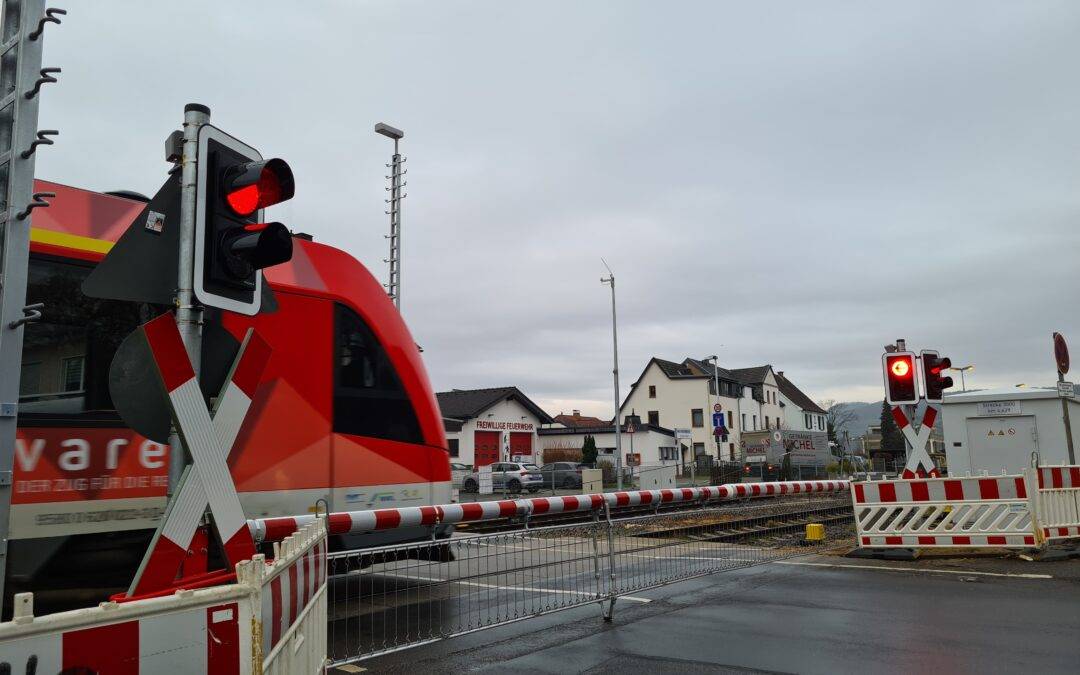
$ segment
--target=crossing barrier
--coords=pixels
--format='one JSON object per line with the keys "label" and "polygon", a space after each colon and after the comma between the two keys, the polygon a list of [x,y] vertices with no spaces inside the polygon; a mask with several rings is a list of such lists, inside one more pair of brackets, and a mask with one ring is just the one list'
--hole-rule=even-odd
{"label": "crossing barrier", "polygon": [[79,672],[122,673],[211,672],[225,675],[245,673],[315,673],[323,670],[326,654],[326,534],[323,522],[316,521],[275,547],[275,560],[267,564],[262,554],[236,565],[237,583],[195,590],[179,590],[172,595],[122,602],[107,602],[95,607],[37,617],[33,616],[33,593],[17,594],[13,619],[0,625],[0,672],[29,673]]}
{"label": "crossing barrier", "polygon": [[[546,497],[332,513],[326,515],[328,534],[353,534],[405,527],[427,526],[561,513],[586,512],[637,506],[693,502],[707,503],[764,497],[847,492],[850,484],[845,480],[815,480],[774,482],[740,483],[700,487],[618,492],[556,497]],[[248,525],[256,543],[279,540],[323,516],[306,515],[249,520]]]}
{"label": "crossing barrier", "polygon": [[1014,475],[949,478],[904,479],[853,483],[851,492],[859,544],[864,547],[881,548],[982,548],[1031,549],[1043,547],[1047,541],[1080,537],[1080,466],[1032,468]]}

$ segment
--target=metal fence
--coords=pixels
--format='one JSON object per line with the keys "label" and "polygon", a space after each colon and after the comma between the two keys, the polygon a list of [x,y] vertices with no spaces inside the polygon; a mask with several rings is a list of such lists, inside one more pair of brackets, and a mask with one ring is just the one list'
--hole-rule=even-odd
{"label": "metal fence", "polygon": [[341,664],[574,607],[597,603],[604,619],[611,621],[618,597],[629,603],[643,602],[634,593],[694,577],[763,563],[809,551],[804,537],[806,523],[823,523],[828,539],[851,541],[851,503],[844,494],[784,497],[767,503],[739,503],[614,520],[608,508],[592,513],[592,521],[493,534],[455,535],[451,539],[330,554],[328,562],[329,582],[328,651],[333,664]]}

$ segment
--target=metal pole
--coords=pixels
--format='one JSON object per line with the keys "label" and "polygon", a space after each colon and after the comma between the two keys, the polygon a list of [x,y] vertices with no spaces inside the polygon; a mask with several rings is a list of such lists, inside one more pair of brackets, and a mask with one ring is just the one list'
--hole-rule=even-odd
{"label": "metal pole", "polygon": [[[714,357],[713,361],[714,369],[714,382],[716,398],[718,403],[720,395],[719,392],[718,365],[718,357]],[[715,434],[715,428],[714,431],[714,437],[717,449],[717,460],[722,462],[722,456],[721,437]]]}
{"label": "metal pole", "polygon": [[609,267],[609,277],[600,279],[603,284],[609,284],[611,288],[612,304],[613,349],[614,407],[614,424],[616,459],[617,488],[622,491],[623,485],[620,422],[620,398],[619,381],[617,335],[616,299],[615,292],[615,278]]}
{"label": "metal pole", "polygon": [[[178,280],[176,303],[176,324],[196,376],[200,374],[201,358],[202,306],[197,304],[193,291],[198,147],[198,135],[200,127],[210,121],[210,109],[202,104],[188,103],[184,110],[183,139],[183,155],[181,161],[181,185]],[[173,496],[188,461],[175,428],[170,432],[170,450],[168,496]]]}
{"label": "metal pole", "polygon": [[[38,197],[52,197],[50,193],[34,194],[35,141],[41,87],[33,85],[38,77],[47,73],[41,69],[44,30],[31,37],[38,22],[44,15],[44,0],[10,0],[4,3],[2,34],[7,47],[0,65],[0,73],[10,89],[0,94],[8,100],[2,133],[7,141],[0,149],[0,164],[6,168],[0,176],[0,320],[0,610],[3,610],[16,433],[24,333],[28,319],[42,317],[26,306],[31,222],[33,206],[48,206]],[[13,19],[17,25],[5,25]]]}
{"label": "metal pole", "polygon": [[963,392],[966,392],[965,369],[961,369],[962,389]]}
{"label": "metal pole", "polygon": [[[1063,420],[1065,427],[1069,465],[1075,465],[1075,460],[1073,438],[1070,420],[1070,416],[1068,406],[1069,397],[1061,397],[1063,416]],[[1058,370],[1058,382],[1064,382],[1064,374]]]}
{"label": "metal pole", "polygon": [[401,191],[402,185],[401,156],[399,152],[399,139],[395,138],[392,163],[391,206],[390,212],[391,226],[391,245],[390,274],[391,292],[395,306],[400,312],[401,306],[402,280],[402,198]]}

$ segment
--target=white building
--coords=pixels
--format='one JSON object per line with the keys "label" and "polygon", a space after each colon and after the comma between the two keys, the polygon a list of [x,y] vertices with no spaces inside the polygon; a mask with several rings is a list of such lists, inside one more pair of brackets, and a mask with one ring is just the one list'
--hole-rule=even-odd
{"label": "white building", "polygon": [[784,371],[777,371],[775,377],[779,391],[780,405],[783,410],[784,428],[799,431],[827,431],[827,411],[813,401],[784,376]]}
{"label": "white building", "polygon": [[[1062,403],[1056,389],[1028,388],[1001,388],[988,390],[961,392],[946,395],[942,407],[945,448],[950,475],[1015,473],[1031,464],[1033,452],[1037,452],[1041,465],[1069,464]],[[1067,400],[1074,444],[1080,444],[1080,404],[1074,396]]]}
{"label": "white building", "polygon": [[537,461],[537,431],[541,425],[553,423],[552,418],[514,386],[471,390],[454,390],[436,394],[444,421],[451,460],[475,466],[483,466],[499,461]]}
{"label": "white building", "polygon": [[[681,449],[684,461],[706,454],[722,461],[742,461],[744,454],[741,441],[741,431],[787,428],[810,431],[824,412],[786,378],[779,378],[770,365],[739,369],[715,368],[703,360],[687,358],[680,363],[652,357],[621,405],[621,415],[636,414],[649,424],[669,429],[686,428],[692,431],[691,447]],[[714,434],[713,413],[718,404],[728,433],[726,440]],[[788,393],[786,397],[781,389],[781,382]]]}
{"label": "white building", "polygon": [[[633,425],[626,421],[621,425],[620,442],[622,447],[624,467],[638,466],[680,465],[673,430],[650,424],[640,419],[631,418]],[[593,426],[565,426],[558,424],[538,429],[541,449],[557,448],[578,449],[582,447],[586,436],[591,434],[597,446],[599,462],[607,462],[614,465],[615,435],[612,423]]]}

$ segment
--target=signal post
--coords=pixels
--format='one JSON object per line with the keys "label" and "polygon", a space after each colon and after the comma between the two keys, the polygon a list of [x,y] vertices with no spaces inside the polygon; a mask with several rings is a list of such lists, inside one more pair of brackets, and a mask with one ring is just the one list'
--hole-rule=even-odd
{"label": "signal post", "polygon": [[[934,405],[942,403],[944,390],[953,386],[953,378],[943,375],[944,371],[951,367],[951,360],[932,350],[923,350],[917,355],[907,349],[905,340],[899,338],[895,345],[888,345],[881,359],[885,383],[886,402],[892,407],[893,417],[904,436],[908,454],[902,478],[928,477],[938,477],[939,473],[928,453],[926,447],[939,411]],[[915,416],[920,403],[925,403],[923,415],[916,428]],[[925,395],[920,395],[920,384]]]}

